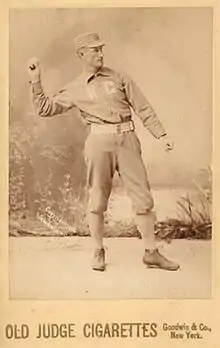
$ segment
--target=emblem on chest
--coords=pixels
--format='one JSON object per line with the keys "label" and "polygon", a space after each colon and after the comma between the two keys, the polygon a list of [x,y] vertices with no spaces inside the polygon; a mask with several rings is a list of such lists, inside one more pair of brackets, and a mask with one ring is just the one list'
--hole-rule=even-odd
{"label": "emblem on chest", "polygon": [[117,92],[117,88],[116,84],[112,81],[104,81],[100,82],[96,81],[96,83],[90,84],[87,87],[87,94],[89,98],[89,99],[94,101],[107,96],[113,94]]}

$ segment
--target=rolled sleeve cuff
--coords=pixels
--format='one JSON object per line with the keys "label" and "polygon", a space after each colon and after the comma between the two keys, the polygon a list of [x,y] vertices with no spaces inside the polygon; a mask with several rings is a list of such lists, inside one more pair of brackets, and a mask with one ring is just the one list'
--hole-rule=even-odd
{"label": "rolled sleeve cuff", "polygon": [[156,124],[152,124],[146,123],[144,121],[144,126],[148,129],[153,136],[158,139],[166,135],[167,135],[167,134],[163,126],[159,120],[157,120]]}
{"label": "rolled sleeve cuff", "polygon": [[167,133],[165,132],[161,134],[158,138],[159,139],[165,136],[167,136]]}
{"label": "rolled sleeve cuff", "polygon": [[36,81],[31,81],[30,79],[29,84],[31,85],[31,89],[33,94],[39,94],[43,92],[43,89],[42,84],[40,80]]}
{"label": "rolled sleeve cuff", "polygon": [[168,134],[166,132],[159,129],[157,130],[155,130],[151,133],[153,134],[155,138],[159,139],[164,136]]}

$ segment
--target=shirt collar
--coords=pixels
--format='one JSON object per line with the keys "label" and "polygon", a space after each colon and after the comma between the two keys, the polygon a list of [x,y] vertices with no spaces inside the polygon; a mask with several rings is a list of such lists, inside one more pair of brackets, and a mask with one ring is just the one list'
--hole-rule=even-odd
{"label": "shirt collar", "polygon": [[83,80],[87,83],[89,83],[94,77],[99,76],[109,76],[108,70],[103,67],[99,69],[95,74],[85,71],[83,71],[82,76]]}

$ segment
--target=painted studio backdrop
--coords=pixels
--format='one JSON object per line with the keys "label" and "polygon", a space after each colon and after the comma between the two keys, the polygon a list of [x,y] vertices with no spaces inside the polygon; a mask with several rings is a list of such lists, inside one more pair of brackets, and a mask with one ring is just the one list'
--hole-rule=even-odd
{"label": "painted studio backdrop", "polygon": [[[166,218],[177,208],[174,201],[180,194],[179,188],[184,193],[199,186],[203,189],[207,189],[211,162],[212,126],[212,92],[211,88],[212,54],[212,11],[207,9],[78,9],[12,10],[10,15],[10,216],[36,216],[38,210],[49,206],[54,210],[65,215],[65,219],[71,220],[74,213],[84,196],[85,172],[83,149],[86,132],[77,112],[73,109],[66,114],[49,119],[41,119],[34,113],[30,98],[27,69],[27,62],[30,56],[37,56],[40,60],[42,68],[42,77],[45,91],[49,96],[80,74],[80,64],[73,45],[73,37],[85,31],[98,31],[106,43],[105,52],[105,64],[126,71],[138,84],[157,112],[166,129],[175,142],[175,150],[169,155],[163,152],[156,141],[141,124],[139,119],[135,118],[145,160],[152,188],[156,190],[156,197],[159,217]],[[116,179],[116,185],[120,187],[120,182]]]}

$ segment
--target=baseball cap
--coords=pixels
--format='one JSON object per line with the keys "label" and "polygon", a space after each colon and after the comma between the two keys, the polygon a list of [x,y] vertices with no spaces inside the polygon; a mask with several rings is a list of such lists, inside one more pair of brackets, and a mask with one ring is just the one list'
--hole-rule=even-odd
{"label": "baseball cap", "polygon": [[96,33],[90,32],[92,33],[84,33],[75,37],[74,42],[74,43],[76,50],[79,50],[80,48],[87,47],[91,47],[91,48],[95,47],[104,46],[105,44],[100,38],[98,34]]}

